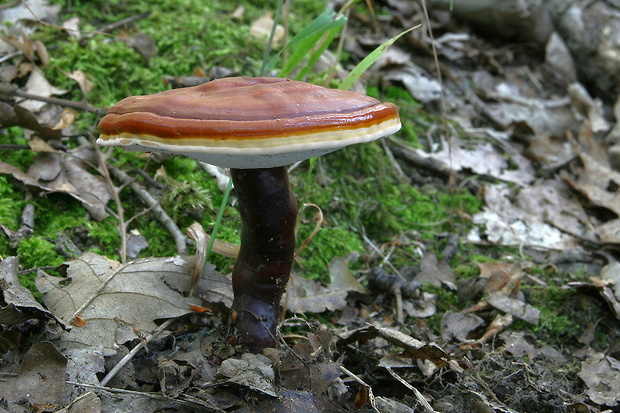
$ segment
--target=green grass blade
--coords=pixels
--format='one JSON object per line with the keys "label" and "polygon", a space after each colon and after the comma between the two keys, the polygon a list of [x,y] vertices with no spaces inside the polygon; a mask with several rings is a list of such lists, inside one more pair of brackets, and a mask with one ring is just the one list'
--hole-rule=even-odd
{"label": "green grass blade", "polygon": [[271,50],[273,43],[273,41],[280,17],[284,2],[284,0],[279,0],[277,7],[275,16],[274,18],[272,27],[264,53],[263,60],[260,72],[260,76],[265,76],[268,70],[267,67],[269,56],[271,54]]}
{"label": "green grass blade", "polygon": [[339,89],[348,90],[356,80],[358,80],[368,69],[373,64],[377,61],[379,57],[389,49],[394,42],[407,33],[419,27],[419,25],[402,32],[383,43],[374,50],[367,56],[348,74],[339,87]]}
{"label": "green grass blade", "polygon": [[317,48],[315,45],[315,49],[309,57],[307,61],[301,69],[296,77],[297,80],[303,80],[308,73],[314,66],[323,53],[329,46],[335,38],[341,31],[341,25],[326,32],[323,36]]}
{"label": "green grass blade", "polygon": [[303,60],[305,56],[326,32],[339,28],[345,23],[346,17],[342,15],[338,15],[332,9],[326,9],[287,43],[280,51],[269,60],[264,69],[265,73],[273,70],[284,51],[292,51],[292,55],[288,58],[280,72],[279,76],[284,76],[288,74]]}

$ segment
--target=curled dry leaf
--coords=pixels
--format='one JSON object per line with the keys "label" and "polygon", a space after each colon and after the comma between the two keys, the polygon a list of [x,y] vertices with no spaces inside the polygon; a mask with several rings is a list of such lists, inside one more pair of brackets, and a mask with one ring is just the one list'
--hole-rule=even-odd
{"label": "curled dry leaf", "polygon": [[104,208],[111,196],[107,185],[101,177],[94,175],[89,172],[91,165],[96,164],[96,155],[91,145],[83,145],[69,152],[71,156],[65,156],[59,153],[43,152],[38,153],[34,162],[30,166],[27,174],[9,164],[0,161],[0,174],[10,174],[16,179],[27,185],[39,188],[49,192],[64,192],[79,200],[95,219],[102,220],[109,216]]}
{"label": "curled dry leaf", "polygon": [[492,307],[532,324],[537,325],[540,315],[540,310],[537,309],[517,299],[509,297],[498,291],[490,295],[486,300]]}
{"label": "curled dry leaf", "polygon": [[441,333],[442,339],[448,342],[454,339],[459,342],[465,342],[470,341],[469,336],[474,331],[484,324],[484,320],[474,314],[468,314],[456,313],[449,311],[447,311],[442,318],[441,325]]}
{"label": "curled dry leaf", "polygon": [[19,261],[17,257],[7,257],[0,262],[0,324],[13,325],[21,323],[29,319],[35,318],[40,319],[53,319],[66,329],[71,328],[65,323],[56,317],[35,300],[31,292],[20,284],[17,274],[18,266]]}
{"label": "curled dry leaf", "polygon": [[[43,73],[36,65],[32,70],[25,87],[24,92],[43,97],[49,97],[53,95],[61,95],[66,93],[66,90],[54,87],[45,77]],[[39,112],[47,103],[42,101],[34,100],[23,100],[18,104],[34,113]]]}
{"label": "curled dry leaf", "polygon": [[57,139],[61,137],[61,130],[56,130],[46,125],[42,125],[37,119],[33,113],[27,109],[18,105],[12,106],[9,104],[4,102],[0,102],[0,126],[5,127],[18,126],[35,132],[42,137],[46,139]]}
{"label": "curled dry leaf", "polygon": [[367,326],[354,330],[341,333],[337,344],[343,346],[356,341],[374,339],[372,338],[381,337],[393,345],[405,348],[404,349],[403,355],[414,359],[429,360],[439,367],[445,366],[450,359],[449,355],[435,343],[425,343],[397,330],[383,327],[377,327],[373,325],[367,325]]}

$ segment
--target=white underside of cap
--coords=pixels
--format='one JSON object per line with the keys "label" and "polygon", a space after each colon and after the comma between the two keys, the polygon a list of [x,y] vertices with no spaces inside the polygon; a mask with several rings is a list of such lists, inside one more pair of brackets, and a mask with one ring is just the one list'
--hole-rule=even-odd
{"label": "white underside of cap", "polygon": [[401,127],[400,121],[396,118],[392,123],[388,122],[366,128],[339,134],[330,133],[330,139],[306,139],[301,142],[297,139],[290,140],[284,145],[280,143],[288,139],[263,139],[248,143],[243,148],[226,146],[224,141],[220,141],[218,146],[198,146],[189,144],[169,143],[160,138],[142,135],[122,134],[115,136],[101,135],[96,143],[106,146],[119,146],[129,150],[148,152],[162,152],[182,155],[217,166],[238,169],[252,169],[278,167],[288,165],[303,160],[323,155],[354,144],[369,142],[397,132]]}

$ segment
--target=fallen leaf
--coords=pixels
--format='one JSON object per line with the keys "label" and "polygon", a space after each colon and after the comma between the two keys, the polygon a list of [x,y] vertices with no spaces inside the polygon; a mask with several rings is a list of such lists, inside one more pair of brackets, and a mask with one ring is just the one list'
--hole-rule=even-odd
{"label": "fallen leaf", "polygon": [[270,359],[261,354],[243,353],[240,359],[229,358],[223,361],[217,372],[218,376],[223,377],[227,383],[233,383],[273,397],[278,397],[275,385],[275,373]]}
{"label": "fallen leaf", "polygon": [[562,171],[562,179],[576,191],[585,197],[594,204],[608,209],[618,215],[620,215],[620,192],[616,191],[620,183],[620,173],[613,170],[607,166],[602,164],[589,155],[583,152],[579,152],[579,157],[584,167],[578,172],[578,176],[576,180],[566,172]]}
{"label": "fallen leaf", "polygon": [[594,291],[608,306],[613,315],[620,320],[620,300],[616,296],[613,289],[609,285],[609,279],[607,281],[593,277],[591,279],[592,283],[577,281],[579,282],[570,282],[564,287],[565,289],[574,288],[583,289],[589,292]]}
{"label": "fallen leaf", "polygon": [[403,309],[410,317],[419,318],[427,318],[433,316],[436,312],[436,306],[437,296],[433,294],[426,292],[422,291],[418,297],[414,299],[403,300]]}
{"label": "fallen leaf", "polygon": [[158,51],[157,45],[153,39],[146,33],[138,33],[124,41],[137,52],[144,59],[149,62],[152,57],[157,55]]}
{"label": "fallen leaf", "polygon": [[420,271],[413,279],[413,281],[422,284],[428,282],[438,287],[446,285],[451,289],[455,289],[456,278],[453,273],[447,260],[445,259],[438,260],[436,255],[430,252],[426,252],[422,258],[420,265]]}
{"label": "fallen leaf", "polygon": [[329,286],[324,286],[313,280],[308,280],[293,274],[289,289],[284,299],[288,310],[295,313],[302,313],[306,312],[319,313],[326,311],[331,311],[340,310],[347,306],[346,298],[349,293],[355,291],[366,295],[368,292],[353,276],[348,269],[348,263],[346,259],[342,257],[336,257],[328,264],[331,282]]}
{"label": "fallen leaf", "polygon": [[60,118],[58,122],[54,125],[52,129],[57,130],[61,130],[65,128],[69,127],[73,124],[77,113],[70,108],[64,108],[62,113],[60,114]]}
{"label": "fallen leaf", "polygon": [[595,230],[597,235],[598,235],[600,243],[605,244],[620,244],[620,219],[616,219],[607,222],[599,226]]}
{"label": "fallen leaf", "polygon": [[362,341],[380,337],[384,339],[393,345],[404,348],[403,356],[415,359],[428,360],[432,362],[439,367],[445,366],[450,359],[449,355],[435,343],[425,343],[397,330],[383,327],[377,327],[373,325],[368,325],[358,329],[344,332],[338,335],[339,339],[337,343],[340,346],[344,346],[353,342],[362,340]]}
{"label": "fallen leaf", "polygon": [[[541,248],[562,250],[575,248],[578,243],[576,238],[546,223],[544,216],[526,211],[519,207],[511,200],[516,194],[516,190],[505,184],[494,185],[490,184],[484,187],[485,206],[482,212],[475,214],[473,219],[476,226],[467,236],[467,241],[474,243],[483,243],[487,242],[498,245],[517,246],[527,245]],[[539,213],[543,213],[546,209],[538,208]]]}
{"label": "fallen leaf", "polygon": [[14,405],[40,404],[55,405],[59,404],[65,387],[67,359],[57,351],[52,343],[45,341],[41,341],[34,344],[25,355],[19,368],[17,376],[3,376],[0,388],[0,399],[11,406],[8,411],[23,411]]}
{"label": "fallen leaf", "polygon": [[58,151],[51,146],[47,142],[35,135],[28,141],[28,145],[33,151],[38,152],[43,152],[58,153]]}
{"label": "fallen leaf", "polygon": [[308,334],[308,339],[295,344],[292,348],[285,353],[281,359],[278,370],[282,386],[295,389],[299,388],[306,389],[322,398],[318,402],[325,403],[325,396],[341,394],[347,391],[341,378],[342,371],[338,362],[333,361],[334,356],[332,352],[333,342],[333,334],[327,330],[322,330]]}
{"label": "fallen leaf", "polygon": [[473,314],[468,314],[456,313],[449,311],[447,311],[442,318],[441,323],[441,338],[447,342],[454,340],[461,342],[467,342],[472,340],[469,337],[471,333],[483,325],[485,320]]}
{"label": "fallen leaf", "polygon": [[521,301],[507,296],[501,292],[495,292],[486,298],[486,300],[492,307],[518,318],[531,324],[537,325],[540,315],[540,311],[532,306]]}
{"label": "fallen leaf", "polygon": [[18,2],[17,1],[15,7],[0,9],[0,21],[5,22],[16,22],[19,20],[37,21],[39,19],[54,24],[57,20],[61,8],[60,4],[49,5],[48,0],[39,0],[26,3]]}
{"label": "fallen leaf", "polygon": [[620,404],[620,380],[617,379],[620,375],[620,361],[612,357],[599,353],[593,352],[586,360],[581,363],[581,371],[577,374],[584,382],[587,386],[586,395],[595,403],[612,407]]}
{"label": "fallen leaf", "polygon": [[511,166],[503,154],[496,150],[494,146],[487,142],[474,142],[470,143],[455,139],[448,142],[442,139],[440,143],[442,149],[431,154],[419,149],[415,149],[416,154],[424,158],[431,158],[441,162],[454,171],[470,170],[474,173],[489,176],[503,181],[510,182],[525,186],[535,179],[534,170],[530,162],[516,151],[510,153]]}
{"label": "fallen leaf", "polygon": [[177,317],[191,312],[189,304],[198,304],[195,299],[184,298],[183,291],[187,288],[192,258],[181,258],[175,261],[164,258],[149,258],[134,261],[120,267],[119,263],[91,253],[86,253],[79,258],[67,263],[67,278],[51,277],[40,270],[36,282],[37,287],[43,294],[43,301],[53,314],[69,324],[77,315],[87,322],[83,327],[75,327],[71,330],[60,335],[58,344],[61,349],[82,348],[103,348],[104,355],[114,354],[118,346],[129,340],[137,338],[136,332],[130,326],[150,333],[158,327],[154,320]]}
{"label": "fallen leaf", "polygon": [[[48,82],[43,73],[39,68],[35,66],[32,71],[24,88],[24,92],[42,97],[50,97],[53,95],[61,95],[67,92],[66,90],[55,87]],[[34,113],[38,112],[48,103],[38,100],[31,100],[27,99],[19,102],[19,105]]]}
{"label": "fallen leaf", "polygon": [[614,293],[617,300],[620,300],[620,262],[612,262],[604,266],[601,270],[600,276],[603,280],[607,279],[611,281],[613,285]]}
{"label": "fallen leaf", "polygon": [[57,139],[61,137],[61,130],[55,130],[47,125],[42,125],[37,119],[34,114],[27,109],[17,105],[12,106],[4,102],[0,102],[0,126],[4,128],[13,126],[17,126],[34,131],[35,132],[42,137],[46,139]]}
{"label": "fallen leaf", "polygon": [[514,356],[519,358],[527,356],[531,361],[536,357],[537,351],[536,347],[528,342],[524,332],[519,332],[505,331],[498,336],[504,341],[504,351]]}
{"label": "fallen leaf", "polygon": [[19,259],[16,257],[7,257],[0,262],[0,290],[2,294],[0,298],[0,324],[15,325],[23,322],[29,319],[36,318],[45,320],[49,319],[53,319],[61,324],[65,329],[69,329],[70,327],[57,318],[36,301],[31,292],[20,284],[17,274]]}
{"label": "fallen leaf", "polygon": [[516,197],[516,206],[531,216],[539,217],[547,224],[551,225],[566,234],[596,243],[597,239],[591,227],[590,218],[576,196],[571,192],[569,187],[558,179],[537,180],[532,186],[520,190]]}
{"label": "fallen leaf", "polygon": [[106,211],[106,205],[111,196],[108,186],[102,177],[90,173],[91,166],[97,163],[96,154],[91,145],[87,143],[70,151],[68,157],[60,153],[42,152],[38,153],[34,161],[30,166],[26,175],[17,168],[0,161],[0,173],[9,174],[27,185],[37,187],[48,192],[64,192],[79,200],[95,219],[102,220],[109,215]]}
{"label": "fallen leaf", "polygon": [[[441,99],[441,85],[434,77],[429,75],[426,71],[410,62],[406,64],[391,67],[382,72],[382,77],[386,80],[401,82],[412,96],[418,101],[426,103]],[[381,63],[378,60],[377,64]]]}

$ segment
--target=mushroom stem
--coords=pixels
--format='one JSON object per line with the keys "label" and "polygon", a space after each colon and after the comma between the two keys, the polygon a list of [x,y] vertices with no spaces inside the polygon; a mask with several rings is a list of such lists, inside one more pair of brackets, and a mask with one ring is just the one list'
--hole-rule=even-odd
{"label": "mushroom stem", "polygon": [[279,317],[279,310],[281,298],[288,281],[295,250],[295,225],[298,208],[295,197],[290,187],[286,167],[276,167],[263,169],[230,169],[238,200],[242,226],[240,251],[233,270],[232,279],[234,295],[233,310],[233,320],[238,331],[238,343],[249,347],[251,351],[256,352],[276,344],[275,335]]}

